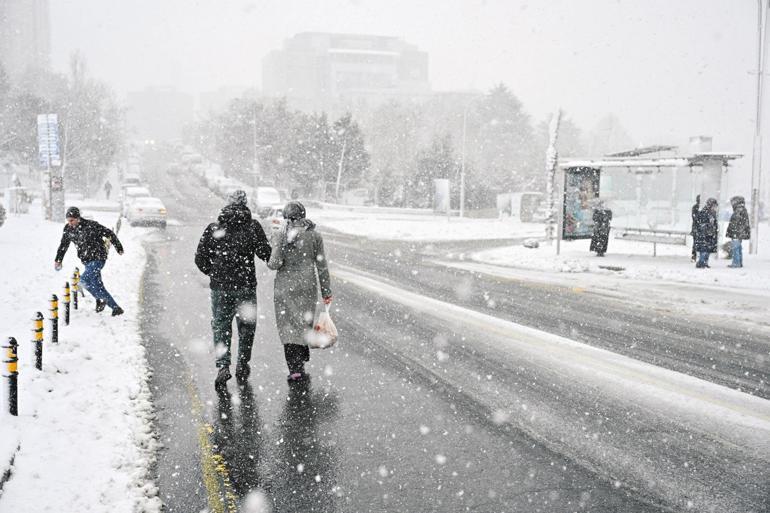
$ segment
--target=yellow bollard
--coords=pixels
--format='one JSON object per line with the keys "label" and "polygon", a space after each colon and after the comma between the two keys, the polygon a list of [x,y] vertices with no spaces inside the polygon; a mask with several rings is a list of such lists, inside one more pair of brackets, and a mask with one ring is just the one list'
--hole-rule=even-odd
{"label": "yellow bollard", "polygon": [[69,282],[65,282],[64,291],[63,301],[64,305],[64,319],[65,325],[69,325],[70,321],[70,303],[71,299],[70,290],[70,286]]}
{"label": "yellow bollard", "polygon": [[33,320],[34,325],[33,334],[33,352],[35,356],[35,368],[42,371],[42,356],[44,332],[44,318],[42,312],[37,312],[35,317]]}
{"label": "yellow bollard", "polygon": [[8,390],[8,397],[9,413],[14,416],[18,416],[18,344],[15,338],[9,337],[5,345],[1,346],[6,350],[6,357],[3,363],[7,365],[5,376],[8,380],[9,387]]}
{"label": "yellow bollard", "polygon": [[54,293],[50,300],[50,307],[51,317],[50,317],[52,333],[51,342],[57,345],[58,341],[58,298]]}
{"label": "yellow bollard", "polygon": [[76,268],[72,276],[72,284],[73,302],[73,306],[74,310],[78,310],[78,300],[79,278],[79,272],[77,268]]}

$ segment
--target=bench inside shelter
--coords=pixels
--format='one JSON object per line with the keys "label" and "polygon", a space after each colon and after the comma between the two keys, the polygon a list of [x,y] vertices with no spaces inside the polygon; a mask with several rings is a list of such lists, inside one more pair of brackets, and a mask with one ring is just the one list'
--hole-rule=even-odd
{"label": "bench inside shelter", "polygon": [[653,243],[653,256],[657,256],[657,244],[681,245],[686,246],[688,245],[687,237],[691,234],[688,232],[671,230],[636,228],[612,228],[615,232],[615,238],[625,240]]}

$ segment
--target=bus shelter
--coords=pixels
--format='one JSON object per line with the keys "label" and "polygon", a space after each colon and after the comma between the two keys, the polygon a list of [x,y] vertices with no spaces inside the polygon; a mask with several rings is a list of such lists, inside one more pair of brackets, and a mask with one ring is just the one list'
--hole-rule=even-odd
{"label": "bus shelter", "polygon": [[726,193],[729,164],[743,155],[735,153],[704,152],[686,156],[649,156],[648,153],[670,151],[676,148],[656,146],[606,156],[599,159],[567,159],[559,162],[561,184],[556,187],[561,193],[559,213],[558,240],[590,239],[593,230],[592,213],[598,202],[602,201],[613,210],[613,225],[649,232],[690,230],[690,210],[697,195],[701,196],[703,205],[708,197],[717,198],[721,207],[727,203]]}

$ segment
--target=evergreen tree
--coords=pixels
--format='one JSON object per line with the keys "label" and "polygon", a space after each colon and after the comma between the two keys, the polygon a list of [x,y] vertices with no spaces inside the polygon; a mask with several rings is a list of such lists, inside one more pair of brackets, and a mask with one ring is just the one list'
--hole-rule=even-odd
{"label": "evergreen tree", "polygon": [[483,171],[484,180],[489,188],[496,191],[517,190],[530,181],[533,176],[540,176],[540,160],[536,160],[535,139],[529,116],[524,112],[521,102],[513,95],[505,85],[499,84],[490,91],[479,105],[478,112],[480,127],[476,142],[479,150],[479,160],[478,165]]}

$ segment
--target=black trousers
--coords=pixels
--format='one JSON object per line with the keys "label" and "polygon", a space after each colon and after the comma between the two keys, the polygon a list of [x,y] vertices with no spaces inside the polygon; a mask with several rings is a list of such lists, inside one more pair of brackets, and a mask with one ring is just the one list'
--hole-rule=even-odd
{"label": "black trousers", "polygon": [[304,372],[304,362],[309,361],[310,357],[309,347],[297,344],[284,344],[284,352],[286,361],[290,373]]}

